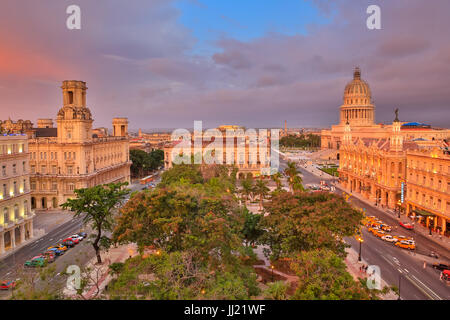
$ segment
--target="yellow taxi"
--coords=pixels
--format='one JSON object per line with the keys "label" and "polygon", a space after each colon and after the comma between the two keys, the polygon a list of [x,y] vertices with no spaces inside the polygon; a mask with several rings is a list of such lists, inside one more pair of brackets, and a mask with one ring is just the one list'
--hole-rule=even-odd
{"label": "yellow taxi", "polygon": [[406,249],[413,250],[415,249],[415,244],[405,240],[403,240],[395,243],[395,246]]}
{"label": "yellow taxi", "polygon": [[374,233],[374,235],[378,237],[379,238],[381,238],[385,235],[387,234],[383,231],[381,230],[375,230]]}

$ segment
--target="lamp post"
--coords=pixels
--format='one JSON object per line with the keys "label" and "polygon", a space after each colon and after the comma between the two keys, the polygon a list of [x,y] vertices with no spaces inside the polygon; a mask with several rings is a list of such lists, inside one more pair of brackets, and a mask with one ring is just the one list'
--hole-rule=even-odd
{"label": "lamp post", "polygon": [[363,240],[361,236],[360,235],[357,239],[359,242],[359,251],[358,262],[361,262],[362,260],[362,255],[361,257],[362,249],[362,244]]}
{"label": "lamp post", "polygon": [[400,292],[401,288],[401,274],[399,274],[399,281],[398,300],[401,300],[401,290]]}
{"label": "lamp post", "polygon": [[272,265],[270,266],[271,270],[271,277],[272,283],[274,280],[274,274],[273,276],[274,266]]}

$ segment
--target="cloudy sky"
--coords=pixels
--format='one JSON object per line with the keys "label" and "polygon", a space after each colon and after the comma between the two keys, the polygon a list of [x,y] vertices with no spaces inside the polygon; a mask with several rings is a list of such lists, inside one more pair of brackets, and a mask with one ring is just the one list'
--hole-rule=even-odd
{"label": "cloudy sky", "polygon": [[[127,115],[132,129],[173,128],[177,127],[192,128],[194,120],[203,120],[205,128],[225,124],[236,124],[251,127],[282,127],[287,119],[289,127],[324,127],[337,123],[345,83],[351,80],[354,66],[361,66],[363,79],[370,83],[376,107],[376,122],[391,122],[394,108],[400,108],[400,120],[417,121],[450,128],[450,0],[369,0],[173,0],[49,0],[45,1],[23,0],[0,0],[0,119],[31,119],[35,124],[37,118],[54,118],[62,103],[61,80],[72,79],[86,81],[89,87],[87,100],[95,120],[94,125],[111,127],[111,117]],[[82,30],[67,30],[66,25],[66,7],[72,4],[81,6]],[[367,7],[374,3],[381,7],[382,30],[367,30]]]}

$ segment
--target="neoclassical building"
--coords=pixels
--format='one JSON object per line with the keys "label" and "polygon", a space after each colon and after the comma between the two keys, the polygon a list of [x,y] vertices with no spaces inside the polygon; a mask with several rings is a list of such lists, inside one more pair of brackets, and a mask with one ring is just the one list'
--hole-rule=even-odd
{"label": "neoclassical building", "polygon": [[442,148],[435,147],[433,148],[425,148],[408,152],[406,157],[407,169],[406,179],[407,189],[405,202],[407,215],[414,218],[419,217],[419,222],[443,234],[450,236],[450,155],[449,151]]}
{"label": "neoclassical building", "polygon": [[17,245],[22,244],[33,237],[33,220],[34,214],[31,208],[30,198],[29,163],[28,137],[24,134],[5,134],[0,136],[0,161],[1,165],[0,180],[0,255],[14,249]]}
{"label": "neoclassical building", "polygon": [[[214,137],[211,140],[203,141],[202,134],[205,138],[205,134],[200,132],[191,134],[190,149],[190,155],[193,156],[197,153],[196,146],[199,146],[201,152],[204,156],[209,153],[215,160],[219,164],[232,164],[238,169],[237,178],[254,177],[271,174],[271,133],[268,129],[266,138],[256,136],[252,138],[245,132],[244,128],[232,125],[227,125],[216,128],[222,134],[221,138]],[[165,169],[171,168],[180,146],[181,141],[173,141],[164,147],[164,153]],[[232,134],[231,138],[227,140],[227,134]],[[227,149],[227,143],[231,144]],[[206,160],[202,158],[202,164]],[[210,145],[213,141],[215,146]],[[255,144],[259,145],[256,148]]]}
{"label": "neoclassical building", "polygon": [[[358,67],[354,69],[353,79],[345,86],[343,98],[343,103],[340,107],[340,123],[332,126],[330,130],[321,130],[321,149],[332,149],[339,150],[343,140],[345,126],[347,119],[352,129],[352,135],[354,138],[387,139],[392,131],[392,125],[377,124],[375,116],[375,107],[371,90],[368,83],[361,78],[361,71]],[[401,125],[401,134],[408,140],[414,140],[429,141],[430,143],[434,140],[440,140],[450,138],[450,129],[433,128],[430,126],[419,123],[411,122],[403,122]]]}
{"label": "neoclassical building", "polygon": [[41,210],[46,209],[58,209],[67,199],[75,196],[74,190],[112,182],[130,181],[130,169],[128,127],[128,120],[124,118],[114,118],[112,122],[113,128],[113,136],[100,136],[93,134],[93,118],[91,112],[86,103],[86,83],[82,81],[64,81],[62,85],[63,107],[58,111],[56,121],[57,127],[53,128],[53,119],[38,119],[38,128],[34,128],[29,142],[30,164],[31,207]]}
{"label": "neoclassical building", "polygon": [[351,192],[360,193],[366,198],[382,206],[394,209],[398,206],[401,198],[402,183],[405,183],[406,165],[406,155],[408,150],[414,150],[419,147],[414,141],[404,141],[401,131],[401,122],[396,119],[392,125],[392,132],[388,138],[369,138],[353,137],[353,131],[349,121],[345,126],[345,131],[343,137],[343,142],[340,148],[340,154],[339,177],[341,184]]}

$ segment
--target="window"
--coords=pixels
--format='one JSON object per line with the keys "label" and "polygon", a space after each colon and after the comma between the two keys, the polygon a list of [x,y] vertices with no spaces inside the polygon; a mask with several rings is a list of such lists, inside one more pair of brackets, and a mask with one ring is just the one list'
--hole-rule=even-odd
{"label": "window", "polygon": [[31,168],[31,172],[32,174],[36,173],[35,167],[36,169],[35,165],[32,165]]}
{"label": "window", "polygon": [[26,173],[26,163],[24,160],[22,163],[22,169],[23,173]]}
{"label": "window", "polygon": [[13,190],[14,194],[17,194],[17,183],[18,182],[14,181],[13,186]]}
{"label": "window", "polygon": [[47,190],[47,187],[45,182],[42,182],[41,186],[41,190]]}
{"label": "window", "polygon": [[19,207],[16,203],[14,206],[14,218],[16,221],[19,217]]}
{"label": "window", "polygon": [[73,173],[73,167],[72,166],[68,166],[67,169],[67,173],[70,175],[74,174]]}
{"label": "window", "polygon": [[36,182],[32,181],[30,184],[31,191],[32,189],[33,191],[36,190]]}
{"label": "window", "polygon": [[24,214],[27,215],[28,213],[28,202],[26,199],[23,204],[24,208]]}
{"label": "window", "polygon": [[13,166],[13,174],[17,174],[16,165],[17,164],[13,164],[12,168]]}
{"label": "window", "polygon": [[54,165],[52,167],[52,174],[57,174],[57,167],[58,166]]}
{"label": "window", "polygon": [[57,185],[58,187],[57,182],[52,182],[52,189],[53,191],[57,190]]}
{"label": "window", "polygon": [[6,176],[6,167],[4,164],[2,167],[2,175],[5,176]]}
{"label": "window", "polygon": [[69,183],[68,186],[69,191],[74,191],[75,187],[76,186],[72,183]]}
{"label": "window", "polygon": [[10,222],[8,208],[5,207],[3,210],[4,219],[4,223],[8,223]]}
{"label": "window", "polygon": [[42,166],[41,168],[41,172],[42,174],[46,174],[47,173],[46,166]]}

